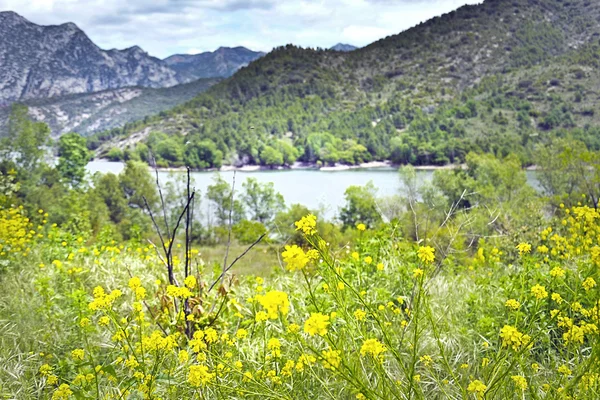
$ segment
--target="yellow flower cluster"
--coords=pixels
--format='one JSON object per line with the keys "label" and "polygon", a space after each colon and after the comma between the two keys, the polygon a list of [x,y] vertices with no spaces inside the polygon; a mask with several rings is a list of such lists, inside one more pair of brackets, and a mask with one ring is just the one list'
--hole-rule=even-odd
{"label": "yellow flower cluster", "polygon": [[197,280],[196,280],[195,276],[191,275],[187,277],[186,277],[184,281],[184,285],[191,290],[195,288],[197,284]]}
{"label": "yellow flower cluster", "polygon": [[84,355],[85,353],[83,349],[76,349],[71,352],[71,356],[73,360],[77,361],[81,361],[84,359]]}
{"label": "yellow flower cluster", "polygon": [[278,358],[281,356],[281,344],[278,338],[270,338],[267,344],[267,347],[273,357]]}
{"label": "yellow flower cluster", "polygon": [[582,285],[585,290],[588,291],[592,289],[597,285],[595,280],[591,277],[588,277],[583,281]]}
{"label": "yellow flower cluster", "polygon": [[478,399],[483,399],[485,393],[487,389],[487,387],[482,381],[478,380],[474,380],[469,383],[469,384],[467,388],[468,392],[472,393],[476,395]]}
{"label": "yellow flower cluster", "polygon": [[380,342],[376,339],[368,339],[363,342],[360,351],[361,356],[370,355],[375,359],[379,359],[386,350],[385,345]]}
{"label": "yellow flower cluster", "polygon": [[434,262],[435,260],[435,249],[429,246],[420,246],[417,255],[419,259],[422,262],[426,264],[430,264]]}
{"label": "yellow flower cluster", "polygon": [[316,233],[316,216],[309,214],[309,215],[302,217],[301,220],[295,222],[296,230],[301,231],[306,235],[312,235]]}
{"label": "yellow flower cluster", "polygon": [[517,351],[523,347],[531,345],[531,337],[518,331],[517,328],[509,325],[505,325],[500,332],[500,336],[502,340],[502,347],[512,347],[513,350]]}
{"label": "yellow flower cluster", "polygon": [[133,277],[129,280],[128,285],[129,287],[135,295],[135,296],[137,300],[141,300],[145,298],[146,296],[146,292],[145,288],[142,287],[142,285],[141,281],[139,277]]}
{"label": "yellow flower cluster", "polygon": [[516,310],[519,309],[521,304],[516,300],[514,299],[510,299],[505,302],[505,306],[510,309],[512,310]]}
{"label": "yellow flower cluster", "polygon": [[208,366],[200,365],[192,365],[189,369],[188,378],[188,382],[191,386],[196,387],[201,387],[205,386],[211,382],[216,376],[216,374],[209,372]]}
{"label": "yellow flower cluster", "polygon": [[32,229],[33,225],[25,215],[22,206],[16,208],[0,209],[0,256],[4,256],[8,254],[17,255],[21,253],[27,254],[31,243],[35,237],[36,232]]}
{"label": "yellow flower cluster", "polygon": [[285,250],[282,254],[283,261],[287,264],[287,270],[292,271],[301,270],[305,268],[310,261],[310,259],[306,253],[302,249],[296,245],[286,245]]}
{"label": "yellow flower cluster", "polygon": [[537,284],[531,288],[531,293],[533,294],[536,299],[540,300],[544,299],[549,296],[545,288],[545,287],[538,284]]}
{"label": "yellow flower cluster", "polygon": [[113,303],[122,296],[122,292],[118,289],[116,289],[107,294],[101,286],[97,286],[93,291],[93,295],[94,299],[90,302],[88,306],[90,310],[94,311],[101,310],[106,310],[112,307]]}
{"label": "yellow flower cluster", "polygon": [[519,255],[528,254],[530,253],[532,248],[531,244],[524,242],[517,244],[516,248],[519,252]]}
{"label": "yellow flower cluster", "polygon": [[305,332],[312,336],[317,335],[323,336],[327,334],[327,328],[330,323],[330,317],[321,313],[312,313],[309,318],[305,321],[304,326],[304,332]]}
{"label": "yellow flower cluster", "polygon": [[144,349],[153,351],[164,350],[168,351],[171,350],[177,346],[176,335],[169,335],[165,337],[162,332],[158,331],[153,331],[151,335],[142,337],[142,345]]}
{"label": "yellow flower cluster", "polygon": [[518,375],[513,375],[515,376],[511,376],[511,378],[513,381],[516,387],[523,391],[527,389],[528,385],[526,378],[522,376]]}
{"label": "yellow flower cluster", "polygon": [[68,384],[61,384],[58,389],[54,392],[52,396],[52,400],[66,400],[70,398],[73,394],[73,392]]}
{"label": "yellow flower cluster", "polygon": [[280,313],[284,316],[288,314],[289,308],[289,303],[288,296],[285,292],[277,291],[270,291],[263,295],[256,295],[255,298],[267,312],[268,318],[273,319],[277,319]]}
{"label": "yellow flower cluster", "polygon": [[334,370],[338,369],[341,362],[341,351],[329,349],[322,351],[323,365],[324,368]]}
{"label": "yellow flower cluster", "polygon": [[186,287],[180,287],[173,285],[168,285],[166,290],[166,294],[173,297],[178,298],[186,299],[192,297],[193,295],[191,291]]}

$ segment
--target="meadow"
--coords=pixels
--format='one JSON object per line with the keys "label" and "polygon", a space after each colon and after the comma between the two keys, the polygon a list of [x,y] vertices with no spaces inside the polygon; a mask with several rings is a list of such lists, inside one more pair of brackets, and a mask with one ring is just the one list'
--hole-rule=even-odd
{"label": "meadow", "polygon": [[0,394],[3,398],[100,399],[326,398],[339,399],[471,398],[598,399],[599,315],[600,213],[587,205],[561,206],[545,227],[523,241],[506,240],[499,248],[482,241],[469,257],[445,254],[426,241],[417,243],[404,237],[393,222],[374,230],[357,222],[354,241],[335,249],[317,233],[320,222],[311,214],[295,222],[302,243],[284,245],[270,272],[256,276],[242,270],[221,277],[220,262],[209,265],[204,255],[192,247],[186,264],[184,246],[174,243],[173,279],[169,281],[164,256],[149,243],[92,242],[45,223],[45,211],[28,217],[21,206],[0,211],[2,257],[9,264],[0,281]]}

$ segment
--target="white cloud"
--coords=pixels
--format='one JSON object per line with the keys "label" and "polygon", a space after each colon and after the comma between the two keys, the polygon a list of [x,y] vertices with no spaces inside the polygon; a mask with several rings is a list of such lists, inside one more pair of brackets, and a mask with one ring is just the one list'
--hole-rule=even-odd
{"label": "white cloud", "polygon": [[92,40],[102,48],[124,48],[137,44],[152,55],[163,57],[176,53],[198,52],[216,49],[220,46],[244,46],[257,50],[267,51],[276,46],[292,43],[307,47],[329,47],[338,41],[363,46],[388,35],[398,33],[434,16],[450,11],[464,4],[474,4],[480,0],[126,0],[0,0],[0,10],[12,10],[39,24],[58,24],[66,22],[74,22],[89,35]]}

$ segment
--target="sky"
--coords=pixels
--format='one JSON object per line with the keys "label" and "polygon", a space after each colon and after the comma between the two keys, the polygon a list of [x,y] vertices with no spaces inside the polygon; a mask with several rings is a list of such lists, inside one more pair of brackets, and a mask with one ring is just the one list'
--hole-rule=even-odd
{"label": "sky", "polygon": [[328,48],[339,42],[363,46],[390,35],[398,33],[431,18],[451,11],[463,5],[480,3],[482,0],[0,0],[0,10],[16,12],[36,24],[49,25],[74,22],[100,47],[106,49],[116,48],[121,49],[137,45],[152,55],[161,58],[178,53],[193,54],[205,51],[213,51],[221,46],[244,46],[253,50],[268,51],[277,46],[292,43],[299,46]]}

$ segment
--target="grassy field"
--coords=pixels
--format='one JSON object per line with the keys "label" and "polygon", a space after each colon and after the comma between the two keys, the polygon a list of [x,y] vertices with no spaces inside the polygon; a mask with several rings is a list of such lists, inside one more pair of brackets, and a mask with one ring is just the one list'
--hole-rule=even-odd
{"label": "grassy field", "polygon": [[[0,280],[0,397],[8,399],[178,398],[379,399],[431,398],[514,399],[598,399],[599,337],[597,325],[599,317],[600,213],[583,205],[562,211],[561,216],[529,239],[499,247],[482,242],[472,256],[457,258],[424,243],[417,245],[400,237],[393,224],[375,231],[358,224],[359,238],[349,247],[333,249],[316,233],[316,221],[308,216],[299,222],[306,246],[287,245],[279,255],[267,244],[253,250],[237,267],[234,274],[209,289],[219,274],[223,248],[192,250],[192,271],[185,280],[182,258],[173,257],[175,282],[171,282],[152,246],[112,243],[87,245],[82,238],[70,236],[55,227],[43,227],[33,234],[18,211],[3,215],[3,270]],[[232,260],[244,247],[230,248]]]}

